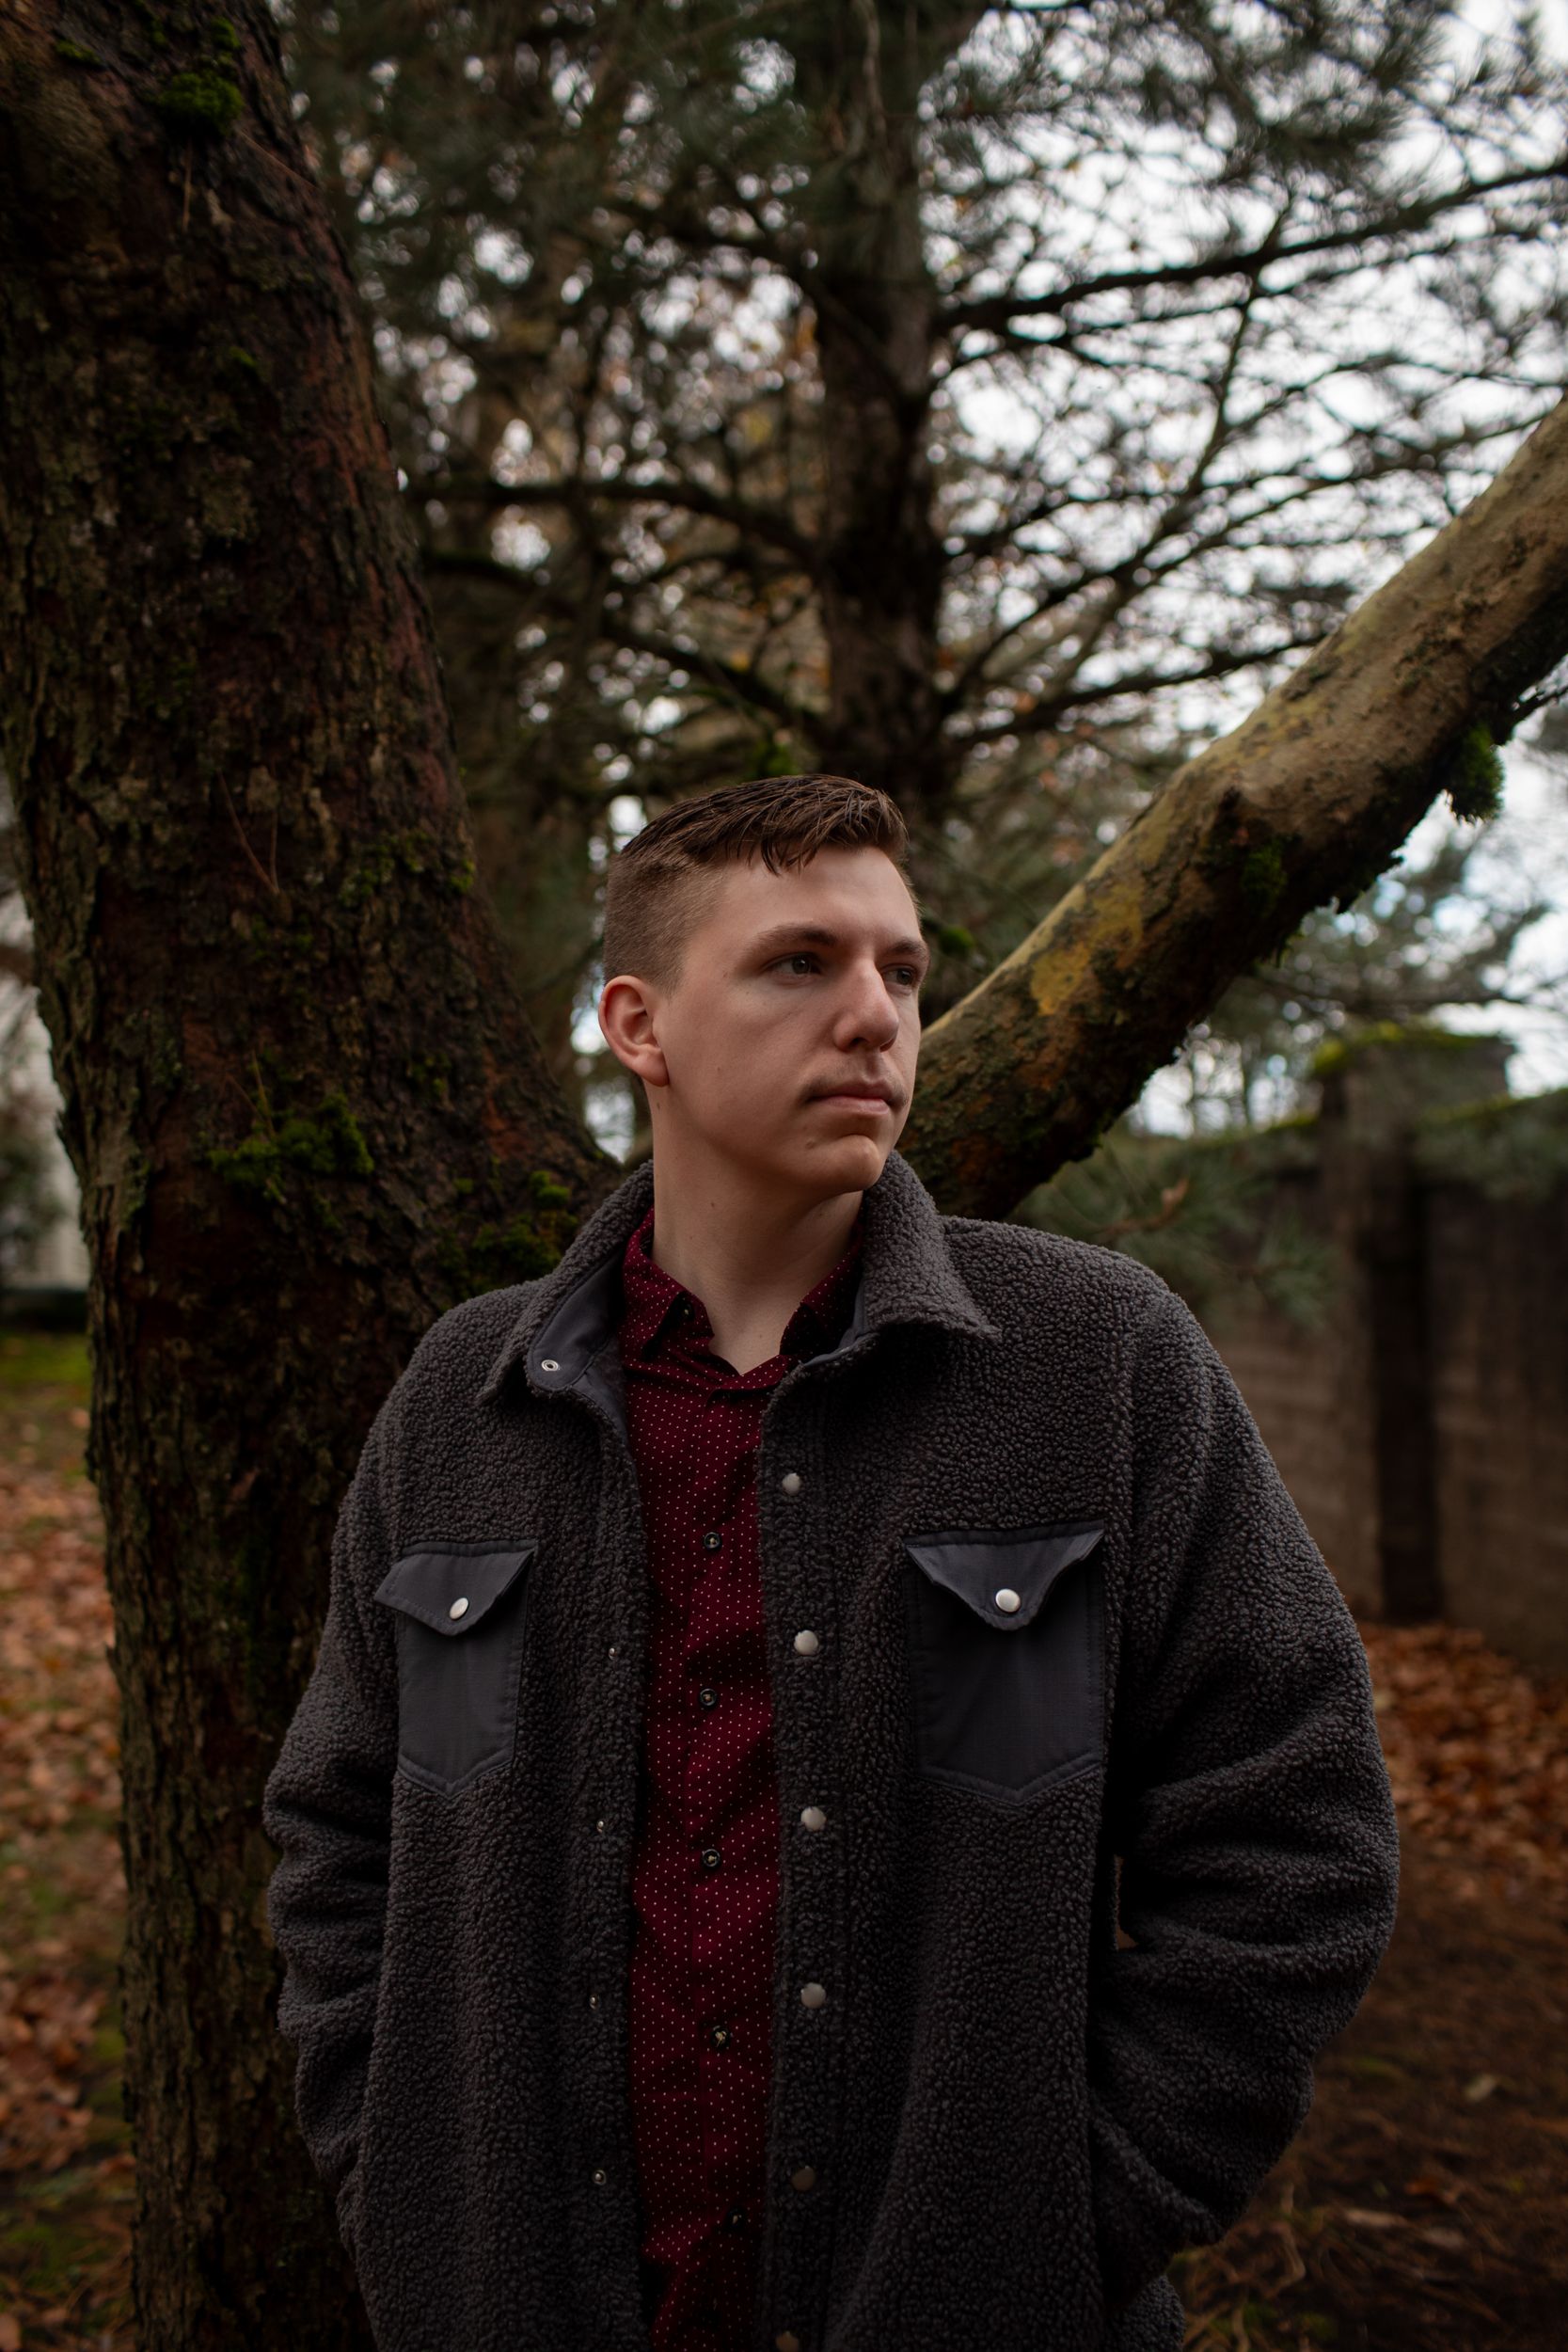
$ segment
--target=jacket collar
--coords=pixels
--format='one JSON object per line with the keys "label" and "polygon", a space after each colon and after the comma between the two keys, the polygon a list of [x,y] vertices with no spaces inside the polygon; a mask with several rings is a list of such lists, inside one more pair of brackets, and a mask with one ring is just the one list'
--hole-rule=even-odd
{"label": "jacket collar", "polygon": [[[540,1280],[509,1332],[479,1394],[485,1402],[497,1396],[514,1367],[524,1364],[530,1388],[542,1395],[574,1387],[619,1328],[621,1260],[627,1241],[654,1200],[652,1159],[641,1162],[582,1225],[556,1266]],[[863,1193],[864,1232],[861,1279],[853,1312],[832,1354],[843,1353],[867,1332],[896,1325],[926,1324],[983,1338],[1001,1337],[959,1276],[947,1243],[942,1217],[911,1167],[894,1150],[877,1182]]]}

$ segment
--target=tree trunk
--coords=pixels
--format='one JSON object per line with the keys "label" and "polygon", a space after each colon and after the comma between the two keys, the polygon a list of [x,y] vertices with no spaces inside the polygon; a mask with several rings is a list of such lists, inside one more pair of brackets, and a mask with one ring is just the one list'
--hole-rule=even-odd
{"label": "tree trunk", "polygon": [[824,501],[816,570],[829,658],[829,707],[819,738],[822,765],[884,787],[913,820],[934,821],[946,807],[954,777],[945,743],[937,661],[944,564],[927,444],[934,373],[937,295],[927,266],[920,179],[919,90],[938,65],[962,43],[980,11],[962,8],[939,20],[859,0],[859,5],[811,14],[814,40],[795,39],[798,93],[826,149],[799,201],[816,252],[809,278],[822,377]]}
{"label": "tree trunk", "polygon": [[373,1411],[433,1316],[460,1296],[546,1266],[617,1169],[581,1136],[541,1062],[480,898],[428,620],[343,260],[301,153],[263,0],[230,0],[230,13],[85,0],[0,15],[0,397],[8,442],[0,486],[5,736],[41,986],[91,1258],[92,1470],[103,1505],[123,1723],[126,2101],[137,2149],[135,2294],[138,2342],[162,2352],[369,2343],[330,2214],[298,2142],[261,1900],[273,1856],[258,1825],[261,1788],[314,1655],[336,1508]]}
{"label": "tree trunk", "polygon": [[1282,947],[1309,911],[1336,897],[1346,903],[1381,872],[1438,792],[1447,787],[1461,813],[1482,814],[1494,802],[1499,773],[1495,746],[1510,733],[1519,698],[1568,652],[1568,401],[1533,432],[1497,481],[1348,620],[1235,731],[1188,764],[1017,949],[927,1034],[904,1150],[948,1214],[1001,1216],[1066,1161],[1083,1156],[1231,982]]}

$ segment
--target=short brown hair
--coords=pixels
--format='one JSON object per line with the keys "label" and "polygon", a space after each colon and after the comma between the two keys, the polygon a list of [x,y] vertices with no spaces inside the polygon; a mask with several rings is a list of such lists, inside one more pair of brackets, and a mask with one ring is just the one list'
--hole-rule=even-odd
{"label": "short brown hair", "polygon": [[664,990],[677,985],[687,939],[714,902],[722,863],[761,856],[770,871],[801,866],[825,847],[873,847],[886,852],[914,896],[904,863],[909,836],[901,813],[888,794],[854,780],[831,774],[806,773],[756,779],[687,799],[654,819],[612,859],[607,875],[603,976],[632,975]]}

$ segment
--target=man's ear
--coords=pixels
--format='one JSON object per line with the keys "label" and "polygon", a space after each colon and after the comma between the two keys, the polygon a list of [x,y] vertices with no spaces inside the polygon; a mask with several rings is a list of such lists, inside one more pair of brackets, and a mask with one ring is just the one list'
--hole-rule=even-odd
{"label": "man's ear", "polygon": [[648,1087],[663,1087],[669,1083],[668,1068],[657,1037],[657,1005],[654,993],[635,976],[618,975],[606,982],[599,998],[597,1015],[602,1035],[621,1064]]}

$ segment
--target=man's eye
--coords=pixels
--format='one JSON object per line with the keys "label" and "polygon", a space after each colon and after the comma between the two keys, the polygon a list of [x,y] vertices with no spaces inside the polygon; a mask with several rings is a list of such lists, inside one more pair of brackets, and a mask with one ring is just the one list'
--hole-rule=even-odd
{"label": "man's eye", "polygon": [[[810,969],[818,968],[819,960],[814,951],[798,951],[778,960],[774,968],[784,968],[802,965]],[[921,968],[911,965],[896,965],[889,968],[893,973],[902,976],[905,984],[912,988],[918,988],[922,977]]]}

